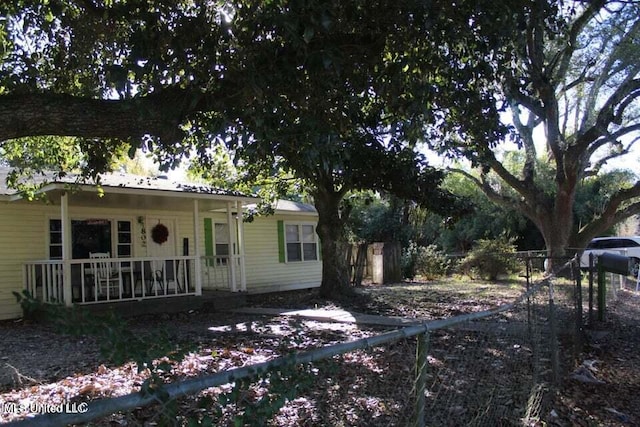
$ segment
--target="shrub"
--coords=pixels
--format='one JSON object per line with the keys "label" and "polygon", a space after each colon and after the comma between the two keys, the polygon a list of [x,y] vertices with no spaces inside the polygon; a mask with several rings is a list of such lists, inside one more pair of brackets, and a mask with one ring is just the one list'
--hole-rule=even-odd
{"label": "shrub", "polygon": [[35,321],[39,322],[40,321],[49,320],[51,316],[57,312],[58,305],[44,303],[32,296],[27,290],[24,290],[20,293],[14,291],[13,294],[23,310],[23,316],[25,320]]}
{"label": "shrub", "polygon": [[417,257],[418,247],[414,242],[410,242],[408,247],[404,248],[402,251],[401,262],[402,274],[403,278],[411,280],[415,277],[416,273],[416,267],[415,269],[416,261]]}
{"label": "shrub", "polygon": [[461,262],[459,268],[461,273],[467,274],[472,277],[478,276],[488,280],[496,280],[499,276],[511,274],[518,271],[518,265],[516,257],[516,249],[512,239],[504,238],[499,238],[494,240],[478,240],[473,248]]}
{"label": "shrub", "polygon": [[413,279],[416,275],[421,276],[427,279],[431,279],[443,276],[449,272],[451,264],[447,256],[434,245],[423,247],[411,242],[409,246],[403,251],[402,260],[403,277],[409,279]]}

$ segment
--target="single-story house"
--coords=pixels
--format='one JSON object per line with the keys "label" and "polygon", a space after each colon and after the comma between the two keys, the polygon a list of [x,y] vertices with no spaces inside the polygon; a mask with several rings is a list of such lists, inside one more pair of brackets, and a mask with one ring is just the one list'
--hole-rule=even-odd
{"label": "single-story house", "polygon": [[70,180],[58,179],[47,184],[40,190],[50,202],[25,200],[20,194],[6,185],[7,168],[0,169],[0,320],[20,317],[23,313],[12,292],[27,290],[41,301],[71,304],[96,304],[153,299],[164,305],[167,298],[189,295],[201,295],[208,290],[255,293],[316,287],[320,285],[322,273],[319,242],[315,229],[318,217],[312,205],[279,200],[273,215],[258,217],[252,222],[243,222],[241,213],[257,202],[257,198],[200,184],[172,182],[168,179],[144,177],[121,173],[102,174],[100,190],[94,185],[69,185]]}

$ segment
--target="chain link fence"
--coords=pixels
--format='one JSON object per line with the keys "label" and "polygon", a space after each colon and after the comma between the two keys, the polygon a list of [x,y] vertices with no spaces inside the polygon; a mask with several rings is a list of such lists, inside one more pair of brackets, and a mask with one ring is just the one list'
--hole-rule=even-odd
{"label": "chain link fence", "polygon": [[260,363],[196,378],[165,384],[161,381],[146,385],[141,392],[115,398],[89,402],[82,413],[48,414],[21,422],[31,425],[59,425],[91,422],[96,425],[153,423],[171,425],[324,425],[347,426],[429,425],[454,426],[536,425],[544,414],[548,391],[558,386],[562,373],[570,369],[581,342],[582,324],[582,295],[572,279],[545,279],[528,285],[529,289],[514,302],[490,310],[416,324],[384,333],[372,333],[370,337],[302,352],[295,352]]}

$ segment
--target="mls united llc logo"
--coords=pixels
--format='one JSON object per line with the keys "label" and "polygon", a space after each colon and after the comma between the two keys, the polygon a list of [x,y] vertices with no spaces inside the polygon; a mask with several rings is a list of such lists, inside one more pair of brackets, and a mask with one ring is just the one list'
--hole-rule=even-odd
{"label": "mls united llc logo", "polygon": [[88,409],[88,404],[85,402],[69,402],[58,404],[51,404],[34,402],[32,403],[24,404],[13,402],[0,402],[0,413],[23,414],[37,415],[38,414],[62,414],[85,413]]}

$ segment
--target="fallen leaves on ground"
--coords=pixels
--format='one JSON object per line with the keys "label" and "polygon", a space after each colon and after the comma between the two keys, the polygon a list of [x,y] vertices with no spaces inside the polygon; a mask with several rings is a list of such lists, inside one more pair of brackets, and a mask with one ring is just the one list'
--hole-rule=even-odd
{"label": "fallen leaves on ground", "polygon": [[[15,403],[25,406],[46,403],[52,405],[68,402],[83,402],[137,392],[149,375],[149,370],[139,370],[133,362],[114,367],[100,356],[97,343],[90,337],[58,334],[46,325],[7,321],[0,324],[0,404]],[[129,320],[132,328],[141,332],[164,328],[177,340],[196,344],[196,350],[186,355],[180,363],[173,365],[167,382],[264,362],[293,351],[306,350],[371,336],[386,331],[380,328],[279,317],[266,317],[221,313],[193,312],[174,315],[142,316]],[[548,424],[557,426],[590,425],[620,426],[640,423],[640,351],[640,295],[627,291],[610,311],[607,323],[600,325],[582,356],[581,361],[597,361],[587,368],[602,384],[577,381],[568,377],[579,366],[567,371],[562,387],[547,404],[547,413],[540,415]],[[414,346],[389,346],[377,350],[352,352],[342,356],[338,370],[316,372],[316,379],[323,389],[293,399],[274,416],[273,425],[328,425],[338,423],[349,425],[384,425],[406,409],[413,384],[405,379],[413,376]],[[325,300],[315,291],[298,291],[249,297],[249,303],[255,306],[304,309],[309,308],[344,309],[369,314],[435,319],[482,311],[513,301],[525,289],[522,284],[476,282],[467,287],[449,283],[406,283],[381,286],[369,285],[358,290],[357,296],[337,302]],[[449,350],[468,351],[456,341],[465,331],[440,333],[441,346],[429,353],[429,363],[435,370],[460,362],[460,358]],[[178,410],[182,417],[204,417],[209,409],[199,407],[200,399],[231,391],[231,385],[203,391],[200,396],[179,400]],[[143,407],[131,414],[113,414],[104,424],[131,425],[156,422],[157,409]],[[462,369],[458,373],[450,372],[451,387],[462,387],[465,379],[492,373]],[[489,348],[483,357],[515,357],[527,350],[511,345],[505,349]],[[464,405],[452,404],[444,416],[456,418],[469,411]],[[28,415],[0,411],[0,422],[16,420]],[[255,399],[265,396],[266,390],[254,386],[244,398]],[[514,409],[515,402],[504,399],[505,411]],[[500,362],[491,368],[497,372],[506,370]],[[449,381],[443,374],[431,381]]]}

